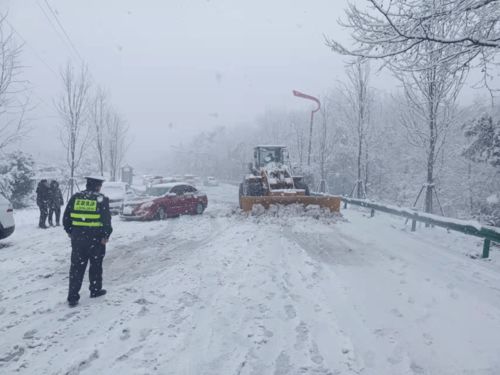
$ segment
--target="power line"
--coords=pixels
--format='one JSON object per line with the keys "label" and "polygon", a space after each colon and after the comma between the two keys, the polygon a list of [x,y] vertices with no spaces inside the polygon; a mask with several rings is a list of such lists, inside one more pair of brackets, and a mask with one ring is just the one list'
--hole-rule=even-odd
{"label": "power line", "polygon": [[45,67],[53,73],[55,77],[59,79],[59,76],[53,68],[45,61],[34,47],[29,44],[26,40],[9,21],[5,18],[4,18],[7,23],[10,27],[18,36],[23,42],[25,45],[29,46],[34,53],[37,58],[45,65]]}
{"label": "power line", "polygon": [[64,27],[61,22],[57,14],[53,9],[49,3],[48,0],[44,0],[44,1],[48,8],[51,12],[60,28],[63,32],[71,46],[75,52],[82,62],[85,62],[75,45]]}
{"label": "power line", "polygon": [[37,4],[46,19],[49,23],[53,30],[57,35],[60,39],[64,45],[69,50],[70,54],[74,54],[74,52],[68,42],[61,34],[61,33],[55,25],[54,23],[46,11],[42,6],[38,0]]}

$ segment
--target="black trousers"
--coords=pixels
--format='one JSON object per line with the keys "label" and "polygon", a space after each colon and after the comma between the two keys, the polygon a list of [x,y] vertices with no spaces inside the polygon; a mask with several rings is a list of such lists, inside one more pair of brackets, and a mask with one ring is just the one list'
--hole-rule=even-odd
{"label": "black trousers", "polygon": [[61,211],[61,207],[59,206],[51,206],[48,213],[48,221],[51,226],[54,222],[53,221],[53,217],[55,214],[55,223],[59,225],[60,221]]}
{"label": "black trousers", "polygon": [[48,205],[45,203],[41,203],[37,206],[39,206],[40,214],[39,222],[39,226],[42,227],[46,225],[46,222],[48,214]]}
{"label": "black trousers", "polygon": [[68,301],[78,301],[80,297],[79,293],[81,288],[87,265],[90,262],[89,271],[89,279],[90,283],[89,288],[90,292],[94,293],[102,289],[102,265],[105,254],[106,246],[101,244],[101,239],[87,236],[78,236],[73,233],[71,241],[72,246],[71,263],[69,277],[69,284]]}

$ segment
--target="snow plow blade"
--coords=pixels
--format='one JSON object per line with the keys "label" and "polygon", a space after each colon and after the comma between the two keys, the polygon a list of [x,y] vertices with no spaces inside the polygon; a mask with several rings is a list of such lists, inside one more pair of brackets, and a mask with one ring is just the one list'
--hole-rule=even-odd
{"label": "snow plow blade", "polygon": [[243,211],[247,212],[251,212],[254,205],[262,205],[266,210],[272,205],[286,205],[299,204],[305,206],[316,205],[322,208],[329,209],[330,212],[340,212],[340,207],[341,201],[340,197],[332,196],[240,196],[240,206]]}

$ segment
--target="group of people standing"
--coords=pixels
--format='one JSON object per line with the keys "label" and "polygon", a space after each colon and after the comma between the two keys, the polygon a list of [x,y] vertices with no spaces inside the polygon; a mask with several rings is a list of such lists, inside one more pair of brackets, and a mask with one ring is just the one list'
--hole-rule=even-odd
{"label": "group of people standing", "polygon": [[54,180],[50,182],[46,179],[42,179],[38,184],[36,191],[37,196],[36,201],[40,210],[39,227],[45,229],[51,226],[60,226],[61,208],[64,204],[63,196],[58,182]]}

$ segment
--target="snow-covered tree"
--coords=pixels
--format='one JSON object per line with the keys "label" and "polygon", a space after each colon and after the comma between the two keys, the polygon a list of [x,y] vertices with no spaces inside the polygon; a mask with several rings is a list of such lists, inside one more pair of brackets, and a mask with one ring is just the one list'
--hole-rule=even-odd
{"label": "snow-covered tree", "polygon": [[[463,74],[458,74],[447,69],[447,64],[439,65],[417,72],[397,73],[396,76],[402,81],[405,97],[405,104],[401,112],[401,122],[407,128],[408,140],[410,144],[424,150],[426,159],[425,163],[427,174],[426,178],[425,211],[432,212],[433,200],[433,192],[435,181],[435,164],[444,146],[449,129],[454,123],[456,111],[455,102],[463,82]],[[433,58],[432,54],[422,57],[429,60]]]}
{"label": "snow-covered tree", "polygon": [[127,136],[128,128],[122,118],[115,112],[109,111],[106,118],[106,148],[110,177],[111,181],[115,181],[118,179],[121,166],[124,159],[127,148]]}
{"label": "snow-covered tree", "polygon": [[31,155],[19,151],[3,155],[0,161],[0,193],[6,197],[14,206],[16,209],[27,205],[27,200],[32,192],[34,187],[33,182],[34,174],[34,161]]}
{"label": "snow-covered tree", "polygon": [[26,110],[27,100],[22,98],[20,94],[26,90],[26,83],[20,77],[22,70],[22,65],[20,62],[21,46],[15,40],[13,31],[8,28],[6,16],[0,16],[0,151],[10,145],[19,140],[27,131],[26,123],[24,115]]}
{"label": "snow-covered tree", "polygon": [[334,109],[335,105],[334,100],[331,96],[325,96],[320,99],[322,105],[319,112],[320,116],[320,128],[318,140],[318,163],[320,179],[319,191],[323,193],[327,192],[327,165],[333,153],[332,147],[333,147],[331,136],[331,133],[333,129],[334,115]]}
{"label": "snow-covered tree", "polygon": [[66,152],[66,160],[70,171],[69,192],[72,196],[74,192],[74,181],[75,175],[89,142],[90,135],[88,123],[89,117],[89,92],[91,84],[89,71],[84,65],[76,73],[71,63],[67,63],[65,70],[61,74],[63,86],[63,90],[57,103],[57,108],[62,121],[61,132],[61,140]]}
{"label": "snow-covered tree", "polygon": [[[500,49],[500,0],[459,0],[455,1],[435,0],[367,0],[368,8],[350,4],[346,10],[346,20],[340,24],[350,30],[355,44],[351,49],[334,40],[328,40],[327,44],[334,50],[342,54],[370,58],[379,58],[390,60],[392,64],[403,70],[416,70],[428,68],[446,62],[449,66],[460,70],[476,61],[485,67],[494,61]],[[441,52],[439,60],[433,61],[421,61],[422,49],[427,49],[430,45],[432,50]]]}
{"label": "snow-covered tree", "polygon": [[109,105],[106,93],[102,88],[98,88],[90,106],[91,124],[93,131],[93,145],[97,155],[97,164],[100,175],[104,175],[105,164],[106,160],[106,121],[109,110]]}
{"label": "snow-covered tree", "polygon": [[[352,65],[348,66],[346,73],[347,77],[347,83],[342,85],[341,93],[345,96],[344,117],[355,129],[357,144],[356,150],[357,166],[357,178],[354,193],[356,197],[365,197],[366,193],[365,189],[367,177],[366,173],[367,169],[366,161],[367,159],[367,142],[371,108],[373,104],[373,97],[371,88],[369,87],[370,73],[370,68],[368,62],[358,58]],[[363,173],[365,180],[363,184]]]}
{"label": "snow-covered tree", "polygon": [[490,115],[484,115],[473,121],[466,127],[465,134],[469,142],[469,143],[464,152],[465,156],[475,162],[485,162],[490,164],[495,167],[500,168],[500,120],[496,120]]}

